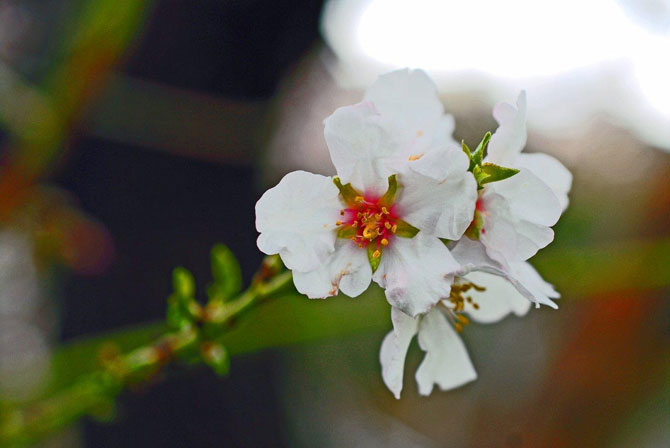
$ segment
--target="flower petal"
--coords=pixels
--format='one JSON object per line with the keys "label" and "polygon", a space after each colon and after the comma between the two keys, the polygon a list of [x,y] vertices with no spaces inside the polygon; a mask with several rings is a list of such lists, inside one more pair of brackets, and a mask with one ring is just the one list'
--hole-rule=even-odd
{"label": "flower petal", "polygon": [[386,187],[387,177],[392,174],[386,166],[392,158],[396,156],[397,144],[387,130],[388,124],[384,124],[381,117],[373,104],[369,102],[363,102],[358,104],[339,108],[324,121],[324,134],[330,153],[332,161],[343,184],[350,183],[358,190],[374,194],[380,194],[384,192]]}
{"label": "flower petal", "polygon": [[336,249],[324,263],[317,269],[307,272],[294,271],[293,278],[296,289],[310,298],[326,298],[337,294],[339,290],[351,297],[356,297],[367,289],[372,277],[372,273],[366,251],[358,247],[351,240],[338,239],[336,243]]}
{"label": "flower petal", "polygon": [[420,318],[412,318],[396,308],[392,307],[391,315],[394,329],[387,334],[382,344],[380,352],[380,360],[382,367],[382,376],[385,384],[398,400],[403,386],[404,366],[407,351],[411,341],[418,330],[418,323]]}
{"label": "flower petal", "polygon": [[339,192],[333,183],[331,178],[302,171],[296,171],[286,175],[276,186],[266,191],[256,204],[256,228],[260,233],[257,242],[259,249],[266,254],[279,254],[287,267],[292,270],[307,271],[318,268],[334,250],[336,235],[336,224],[341,206]]}
{"label": "flower petal", "polygon": [[390,131],[394,133],[403,151],[402,155],[405,160],[409,155],[426,151],[430,146],[453,142],[451,135],[453,128],[453,118],[449,117],[445,119],[443,106],[439,99],[437,87],[427,74],[421,70],[400,69],[380,76],[376,82],[366,91],[365,100],[372,102],[384,119],[389,121]]}
{"label": "flower petal", "polygon": [[440,240],[420,232],[413,239],[395,237],[389,246],[384,250],[379,268],[373,275],[373,280],[386,290],[386,297],[390,304],[413,317],[426,312],[442,298],[449,296],[451,281],[450,274],[457,271],[460,267]]}
{"label": "flower petal", "polygon": [[521,220],[511,212],[506,199],[496,194],[485,193],[483,196],[486,210],[484,218],[483,231],[479,239],[486,247],[489,256],[504,265],[510,261],[524,261],[536,254],[538,250],[548,245],[553,239],[554,234],[551,228]]}
{"label": "flower petal", "polygon": [[498,128],[491,138],[488,148],[488,156],[486,161],[504,166],[510,166],[525,146],[527,138],[526,121],[526,94],[523,90],[518,97],[516,107],[508,103],[499,103],[494,107],[493,116],[499,124]]}
{"label": "flower petal", "polygon": [[[503,264],[489,257],[485,247],[481,241],[474,241],[464,237],[451,246],[450,252],[463,268],[455,275],[471,279],[471,273],[481,273],[492,274],[483,281],[480,277],[475,281],[476,285],[487,287],[487,292],[495,293],[497,290],[495,286],[489,288],[486,281],[489,277],[496,276],[504,280],[513,286],[521,297],[528,301],[549,306],[553,308],[558,308],[551,298],[561,297],[550,284],[544,281],[528,262],[514,262]],[[513,311],[519,314],[524,306],[519,301],[515,301]]]}
{"label": "flower petal", "polygon": [[467,313],[476,321],[482,323],[491,323],[499,321],[511,313],[521,316],[525,315],[528,311],[532,302],[514,287],[507,279],[500,276],[482,272],[472,272],[464,277],[477,285],[487,289],[484,291],[470,290],[467,294],[472,297],[473,301],[478,304],[478,310],[470,306],[466,307]]}
{"label": "flower petal", "polygon": [[416,380],[418,384],[420,394],[425,396],[431,393],[435,383],[443,390],[449,390],[463,385],[476,379],[477,375],[462,340],[448,322],[443,314],[439,309],[435,308],[421,319],[418,338],[421,349],[427,353],[416,373]]}
{"label": "flower petal", "polygon": [[569,203],[568,193],[570,192],[573,177],[569,170],[559,161],[555,158],[546,154],[540,153],[533,153],[531,154],[521,154],[516,158],[515,166],[519,168],[525,168],[529,170],[543,181],[554,193],[558,199],[563,211],[566,209]]}
{"label": "flower petal", "polygon": [[397,202],[398,209],[406,221],[423,231],[433,234],[439,237],[454,240],[460,238],[472,220],[477,198],[477,186],[473,175],[467,171],[469,162],[467,157],[460,149],[452,148],[432,151],[418,160],[409,162],[409,168],[400,178],[403,188]]}
{"label": "flower petal", "polygon": [[486,188],[485,194],[497,194],[505,198],[511,213],[518,219],[545,226],[553,226],[559,219],[562,209],[557,197],[549,187],[533,173],[526,169],[521,169],[519,173],[503,181],[491,183]]}

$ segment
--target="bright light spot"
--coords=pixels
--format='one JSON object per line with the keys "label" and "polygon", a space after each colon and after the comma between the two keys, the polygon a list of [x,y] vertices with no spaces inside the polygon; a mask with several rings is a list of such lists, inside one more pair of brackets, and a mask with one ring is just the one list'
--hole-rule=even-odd
{"label": "bright light spot", "polygon": [[434,70],[454,70],[473,69],[503,77],[521,77],[553,74],[621,56],[632,43],[629,38],[636,29],[613,0],[567,0],[552,2],[541,2],[533,0],[492,0],[448,1],[414,0],[410,2],[397,0],[373,0],[361,14],[357,32],[360,46],[369,57],[394,66],[411,66]]}

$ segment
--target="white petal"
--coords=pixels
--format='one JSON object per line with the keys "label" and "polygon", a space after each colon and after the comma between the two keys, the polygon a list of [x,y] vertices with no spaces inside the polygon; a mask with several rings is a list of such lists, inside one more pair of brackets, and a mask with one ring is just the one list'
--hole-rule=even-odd
{"label": "white petal", "polygon": [[427,74],[421,70],[402,69],[381,75],[375,83],[366,91],[365,100],[372,102],[380,113],[390,124],[389,130],[394,133],[406,152],[405,157],[410,155],[414,151],[422,151],[432,144],[434,139],[438,140],[445,137],[444,132],[448,128],[449,120],[443,122],[443,106],[439,100],[437,88]]}
{"label": "white petal", "polygon": [[279,254],[287,267],[292,270],[307,271],[318,268],[333,251],[336,237],[335,229],[341,207],[338,190],[333,183],[331,178],[302,171],[296,171],[286,175],[276,186],[266,191],[256,204],[256,228],[260,233],[257,242],[259,249],[266,254]]}
{"label": "white petal", "polygon": [[317,269],[307,272],[293,271],[293,279],[297,290],[311,298],[326,298],[337,294],[339,290],[351,297],[356,297],[367,289],[371,281],[372,273],[366,251],[355,245],[352,241],[344,239],[338,239],[336,243],[336,249],[324,263]]}
{"label": "white petal", "polygon": [[387,186],[387,177],[391,174],[386,166],[389,159],[396,156],[397,144],[387,130],[388,125],[384,125],[381,117],[373,104],[368,101],[351,106],[341,107],[324,121],[325,126],[324,133],[333,163],[341,180],[345,184],[351,182],[354,187],[367,193],[376,194],[382,194]]}
{"label": "white petal", "polygon": [[479,308],[467,307],[467,313],[475,320],[481,323],[491,323],[499,321],[511,313],[521,316],[525,315],[528,311],[532,302],[521,293],[505,278],[492,274],[481,272],[472,272],[464,277],[477,285],[487,289],[481,292],[472,289],[466,293],[473,298],[474,302],[478,304]]}
{"label": "white petal", "polygon": [[481,241],[476,240],[472,240],[465,236],[451,245],[450,252],[461,266],[461,270],[456,274],[461,276],[473,271],[481,271],[495,273],[500,275],[504,275],[505,269],[501,263],[489,257],[486,251],[486,248]]}
{"label": "white petal", "polygon": [[454,240],[459,238],[467,228],[472,220],[477,198],[477,188],[475,179],[467,170],[469,162],[467,156],[459,149],[453,148],[432,151],[418,160],[409,162],[409,169],[399,177],[403,187],[397,199],[397,207],[404,220],[423,231],[444,238]]}
{"label": "white petal", "polygon": [[451,281],[451,274],[460,268],[447,249],[439,239],[420,233],[412,239],[396,237],[383,252],[380,266],[373,275],[373,280],[385,289],[387,299],[391,305],[414,317],[427,311],[442,298],[449,296]]}
{"label": "white petal", "polygon": [[436,308],[421,319],[418,338],[420,347],[427,353],[416,373],[416,377],[420,395],[429,395],[435,383],[443,390],[453,389],[476,379],[477,375],[463,342],[448,322],[440,310]]}
{"label": "white petal", "polygon": [[505,166],[510,166],[525,146],[527,138],[526,123],[526,94],[523,90],[519,95],[516,107],[508,103],[498,103],[494,108],[493,113],[494,117],[499,124],[498,128],[491,138],[488,148],[488,157],[485,161]]}
{"label": "white petal", "polygon": [[[553,286],[543,280],[528,262],[514,262],[502,264],[488,256],[486,249],[481,241],[474,241],[464,237],[453,245],[450,251],[462,268],[456,275],[470,279],[470,273],[483,273],[490,274],[487,278],[497,276],[514,287],[520,296],[528,302],[547,305],[553,308],[557,308],[556,304],[550,299],[561,296],[553,289]],[[520,314],[526,306],[519,301],[515,301],[512,311]],[[497,288],[487,288],[487,293],[495,294]],[[486,283],[482,281],[482,286],[487,287]],[[489,312],[485,308],[482,312]],[[481,276],[477,279],[481,282]],[[508,296],[512,294],[504,294]]]}
{"label": "white petal", "polygon": [[510,211],[509,205],[505,198],[499,195],[485,192],[483,196],[486,211],[484,216],[483,231],[479,240],[485,245],[489,256],[504,265],[509,261],[524,261],[536,254],[538,250],[548,245],[553,239],[554,234],[551,228],[521,220]]}
{"label": "white petal", "polygon": [[521,262],[519,263],[512,263],[510,266],[510,275],[531,294],[533,300],[537,303],[547,305],[553,308],[557,308],[557,305],[550,299],[559,299],[560,295],[551,284],[545,281],[529,262]]}
{"label": "white petal", "polygon": [[519,173],[505,180],[488,184],[486,194],[494,193],[504,197],[512,214],[518,219],[546,226],[553,226],[559,219],[562,209],[557,197],[547,185],[535,175],[527,169],[521,169]]}
{"label": "white petal", "polygon": [[570,192],[573,177],[569,170],[559,161],[553,157],[546,154],[538,153],[521,154],[516,158],[515,167],[528,169],[550,187],[558,199],[563,211],[566,209],[569,203],[568,193]]}
{"label": "white petal", "polygon": [[403,384],[404,365],[406,355],[410,342],[418,330],[418,323],[420,318],[412,318],[396,308],[392,308],[391,315],[394,329],[387,334],[382,344],[380,352],[380,360],[382,367],[382,375],[384,382],[395,397],[399,399]]}

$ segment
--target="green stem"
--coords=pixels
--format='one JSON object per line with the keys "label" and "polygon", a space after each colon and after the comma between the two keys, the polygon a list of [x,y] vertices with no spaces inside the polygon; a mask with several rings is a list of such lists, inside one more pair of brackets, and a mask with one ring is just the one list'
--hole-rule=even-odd
{"label": "green stem", "polygon": [[233,300],[215,305],[216,312],[202,322],[209,328],[205,339],[199,326],[191,325],[176,331],[167,332],[152,342],[124,354],[110,357],[99,370],[82,376],[66,389],[46,399],[22,408],[2,410],[0,417],[0,446],[22,446],[34,443],[86,415],[108,418],[114,408],[114,400],[127,386],[147,381],[167,365],[180,358],[191,357],[210,341],[219,339],[231,327],[230,323],[258,304],[273,297],[291,283],[292,276],[289,270],[267,279],[257,280],[245,291]]}

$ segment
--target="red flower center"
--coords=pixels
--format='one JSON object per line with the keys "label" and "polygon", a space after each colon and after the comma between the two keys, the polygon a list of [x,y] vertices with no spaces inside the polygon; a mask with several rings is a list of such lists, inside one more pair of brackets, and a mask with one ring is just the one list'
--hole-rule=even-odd
{"label": "red flower center", "polygon": [[343,219],[337,222],[337,226],[342,226],[339,231],[345,234],[361,248],[366,248],[370,243],[375,244],[378,250],[383,246],[387,246],[393,238],[397,228],[396,220],[398,219],[393,206],[387,206],[382,204],[380,198],[357,196],[354,203],[339,212]]}

